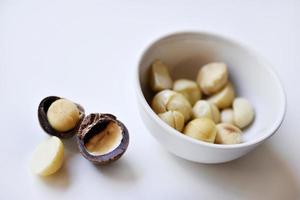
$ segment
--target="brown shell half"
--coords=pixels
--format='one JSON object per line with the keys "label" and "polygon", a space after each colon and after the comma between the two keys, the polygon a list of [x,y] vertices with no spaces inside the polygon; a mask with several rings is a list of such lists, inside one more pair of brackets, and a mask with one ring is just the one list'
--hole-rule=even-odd
{"label": "brown shell half", "polygon": [[60,138],[68,138],[72,136],[78,132],[80,125],[85,115],[83,107],[80,105],[75,103],[75,104],[79,110],[80,114],[80,119],[77,124],[76,127],[69,131],[65,132],[60,132],[52,128],[48,120],[47,116],[47,112],[51,104],[55,101],[59,99],[61,99],[61,97],[53,96],[48,96],[41,101],[38,107],[38,118],[40,125],[45,132],[51,135],[56,136]]}
{"label": "brown shell half", "polygon": [[[78,144],[80,152],[86,159],[97,165],[101,165],[106,164],[119,159],[123,155],[127,149],[129,142],[129,134],[127,129],[123,123],[118,120],[114,115],[108,114],[92,113],[84,118],[83,122],[82,122],[78,132],[77,139]],[[106,127],[110,122],[114,122],[121,128],[122,134],[122,139],[118,147],[106,154],[102,155],[93,155],[88,152],[85,145],[95,134],[99,134],[100,131],[106,128]]]}

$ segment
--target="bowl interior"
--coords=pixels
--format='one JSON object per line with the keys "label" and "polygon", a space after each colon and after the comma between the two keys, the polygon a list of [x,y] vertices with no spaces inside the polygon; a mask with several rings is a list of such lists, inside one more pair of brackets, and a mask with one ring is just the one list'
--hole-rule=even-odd
{"label": "bowl interior", "polygon": [[149,47],[145,52],[139,64],[139,81],[143,95],[148,103],[148,107],[151,113],[150,103],[154,94],[149,87],[148,80],[149,76],[149,68],[152,62],[156,59],[160,59],[169,67],[173,80],[180,78],[186,78],[196,80],[197,73],[200,68],[207,63],[219,61],[227,63],[229,70],[229,78],[235,87],[237,96],[244,97],[248,99],[253,105],[255,110],[255,120],[248,128],[244,130],[243,139],[243,143],[252,141],[269,136],[277,129],[281,122],[284,114],[285,104],[285,100],[283,91],[277,77],[266,61],[254,52],[230,40],[214,35],[202,33],[179,33],[160,39]]}

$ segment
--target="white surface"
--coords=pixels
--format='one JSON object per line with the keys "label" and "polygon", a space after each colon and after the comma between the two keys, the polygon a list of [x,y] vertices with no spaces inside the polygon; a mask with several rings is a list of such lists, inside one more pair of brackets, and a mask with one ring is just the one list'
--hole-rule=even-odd
{"label": "white surface", "polygon": [[[300,103],[299,77],[300,71],[299,62],[300,6],[298,1],[206,1],[163,2],[119,1],[112,4],[95,1],[33,1],[1,0],[0,5],[0,54],[1,134],[2,142],[0,146],[0,199],[83,199],[87,198],[120,199],[243,199],[300,199],[300,181],[300,134],[299,123]],[[287,118],[278,133],[262,146],[245,157],[231,163],[218,165],[201,165],[182,160],[166,152],[152,137],[147,131],[138,114],[133,86],[134,68],[141,52],[150,42],[162,35],[184,29],[191,29],[211,31],[234,38],[256,49],[274,65],[284,84],[288,98]],[[114,113],[125,123],[130,131],[131,137],[129,148],[123,158],[112,165],[101,168],[92,165],[79,155],[75,145],[70,141],[64,141],[66,148],[66,161],[60,173],[45,179],[40,179],[29,172],[28,162],[34,149],[46,136],[38,125],[36,110],[39,102],[43,97],[53,94],[64,96],[82,104],[88,113],[98,111]]]}
{"label": "white surface", "polygon": [[[144,123],[148,127],[151,134],[166,148],[172,153],[188,160],[203,163],[220,163],[236,159],[247,153],[269,137],[278,129],[283,119],[286,105],[284,92],[280,83],[276,75],[271,68],[270,64],[258,54],[250,49],[228,39],[212,34],[196,32],[190,33],[176,33],[162,38],[152,44],[145,52],[142,57],[136,72],[136,88],[138,99],[138,103]],[[219,61],[225,62],[228,66],[229,77],[237,96],[241,96],[248,99],[255,108],[256,116],[254,121],[248,128],[243,130],[242,139],[243,143],[232,145],[218,145],[196,140],[177,131],[169,126],[159,118],[149,106],[153,97],[151,89],[148,86],[147,76],[152,62],[157,58],[161,59],[168,67],[172,77],[181,78],[187,78],[195,80],[200,67],[208,63]]]}

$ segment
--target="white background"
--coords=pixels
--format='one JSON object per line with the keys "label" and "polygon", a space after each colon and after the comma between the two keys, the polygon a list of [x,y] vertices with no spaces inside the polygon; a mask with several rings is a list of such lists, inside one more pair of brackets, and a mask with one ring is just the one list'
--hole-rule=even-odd
{"label": "white background", "polygon": [[[136,1],[62,0],[34,1],[0,0],[0,134],[1,138],[0,151],[0,199],[184,199],[300,199],[300,85],[299,81],[300,71],[300,39],[300,1],[175,1]],[[277,134],[257,149],[241,159],[226,164],[214,165],[195,164],[176,157],[170,154],[151,137],[140,118],[137,109],[133,82],[135,69],[141,53],[149,43],[163,35],[182,30],[197,30],[211,31],[237,40],[257,50],[271,62],[281,78],[287,94],[288,101],[287,114],[284,122]],[[103,167],[96,167],[80,156],[73,140],[65,140],[66,158],[63,168],[57,174],[47,178],[39,178],[29,172],[28,163],[35,146],[48,136],[39,127],[37,116],[37,107],[41,99],[51,94],[66,97],[83,105],[88,113],[95,112],[112,112],[127,125],[131,137],[130,145],[125,155],[116,163]]]}

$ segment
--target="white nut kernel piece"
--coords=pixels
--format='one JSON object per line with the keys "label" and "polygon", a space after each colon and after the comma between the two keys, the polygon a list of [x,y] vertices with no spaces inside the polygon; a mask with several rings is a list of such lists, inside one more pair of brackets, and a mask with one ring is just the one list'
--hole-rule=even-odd
{"label": "white nut kernel piece", "polygon": [[69,131],[70,130],[74,128],[77,124],[80,118],[79,110],[75,104],[69,100],[65,99],[60,99],[55,101],[54,101],[50,106],[47,112],[47,117],[51,127],[58,131],[63,132]]}
{"label": "white nut kernel piece", "polygon": [[184,126],[184,115],[177,111],[167,111],[167,112],[159,114],[158,114],[160,118],[170,126],[181,132],[183,130]]}
{"label": "white nut kernel piece", "polygon": [[43,176],[47,176],[52,174],[59,170],[61,167],[63,162],[64,154],[64,148],[63,144],[59,138],[54,136],[53,136],[38,145],[33,155],[30,165],[31,165],[31,169],[33,173]]}
{"label": "white nut kernel piece", "polygon": [[211,143],[214,143],[217,131],[215,123],[210,119],[208,118],[198,118],[189,122],[186,126],[184,130],[184,134],[193,138],[203,141]]}
{"label": "white nut kernel piece", "polygon": [[234,99],[235,98],[235,94],[234,89],[231,83],[228,83],[222,90],[208,98],[208,101],[214,104],[220,109],[222,109],[227,108],[231,106]]}
{"label": "white nut kernel piece", "polygon": [[160,60],[155,60],[157,61],[154,61],[151,67],[150,76],[150,85],[152,90],[156,92],[166,89],[171,89],[173,84],[173,82],[169,73],[167,66],[163,64]]}
{"label": "white nut kernel piece", "polygon": [[209,63],[205,65],[199,70],[197,78],[197,81],[201,89],[201,91],[207,95],[210,95],[215,93],[222,89],[228,81],[228,72],[227,67],[225,63],[217,62],[213,62],[215,63]]}
{"label": "white nut kernel piece", "polygon": [[254,117],[254,110],[252,106],[248,100],[244,98],[236,98],[233,103],[233,108],[234,124],[238,126],[239,128],[243,128],[247,126],[253,121]]}
{"label": "white nut kernel piece", "polygon": [[217,125],[217,133],[215,143],[220,144],[237,144],[241,142],[241,135],[242,131],[238,128],[235,126],[231,124],[226,123],[222,123]]}
{"label": "white nut kernel piece", "polygon": [[167,111],[178,111],[182,113],[184,117],[185,122],[189,120],[191,116],[192,109],[190,104],[188,100],[181,94],[170,90],[164,90],[155,95],[152,101],[151,106],[153,109],[157,114],[166,112]]}
{"label": "white nut kernel piece", "polygon": [[204,117],[212,119],[215,123],[218,123],[220,120],[220,113],[218,109],[215,105],[208,102],[209,101],[202,100],[200,100],[196,102],[192,109],[192,112],[193,118],[199,118]]}
{"label": "white nut kernel piece", "polygon": [[191,105],[194,105],[197,100],[201,99],[201,92],[199,87],[197,83],[194,81],[186,79],[180,79],[175,81],[173,86],[173,90],[182,94],[188,99]]}
{"label": "white nut kernel piece", "polygon": [[151,106],[155,113],[157,113],[157,114],[166,112],[167,110],[166,106],[172,96],[176,94],[177,93],[171,90],[163,90],[155,95],[153,99],[152,98]]}
{"label": "white nut kernel piece", "polygon": [[233,110],[230,108],[229,109],[225,109],[221,111],[221,122],[224,123],[234,124]]}

